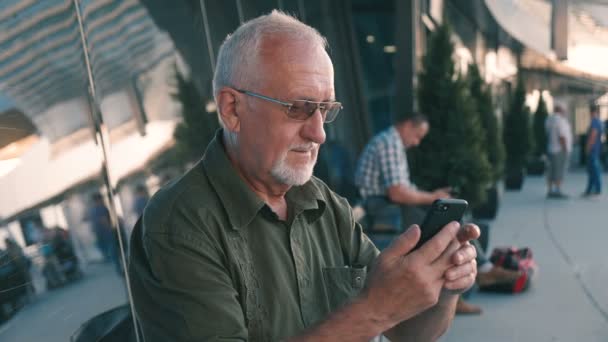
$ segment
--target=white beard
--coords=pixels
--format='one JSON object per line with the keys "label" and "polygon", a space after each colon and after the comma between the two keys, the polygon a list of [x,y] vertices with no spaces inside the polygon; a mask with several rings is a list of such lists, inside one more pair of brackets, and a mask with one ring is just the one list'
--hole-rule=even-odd
{"label": "white beard", "polygon": [[[312,160],[302,167],[293,167],[287,164],[287,151],[274,165],[271,170],[271,175],[280,183],[292,186],[299,186],[305,184],[312,176],[314,166],[316,162],[316,157]],[[290,148],[290,149],[308,149],[312,152],[315,148],[318,148],[317,144],[309,143],[310,144],[297,145]]]}

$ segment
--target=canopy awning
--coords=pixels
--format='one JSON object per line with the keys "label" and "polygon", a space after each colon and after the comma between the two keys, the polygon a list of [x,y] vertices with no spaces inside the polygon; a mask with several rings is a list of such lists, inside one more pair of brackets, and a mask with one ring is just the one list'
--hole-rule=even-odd
{"label": "canopy awning", "polygon": [[570,1],[568,9],[568,60],[558,61],[550,46],[551,28],[551,2],[542,0],[528,0],[524,1],[504,0],[484,0],[490,12],[503,29],[524,45],[525,49],[521,61],[521,67],[525,70],[545,70],[569,77],[585,79],[591,87],[602,87],[608,90],[608,65],[604,61],[608,60],[608,4],[604,5],[598,3],[582,1]]}
{"label": "canopy awning", "polygon": [[[59,127],[55,117],[39,118],[50,114],[45,110],[59,103],[79,98],[86,103],[88,94],[88,75],[84,60],[84,52],[75,7],[73,0],[9,0],[0,2],[0,97],[7,99],[34,122],[40,134],[51,142],[89,125],[86,112],[69,120],[69,127]],[[100,98],[131,85],[135,77],[175,51],[169,37],[157,28],[145,8],[137,0],[79,0],[95,86]]]}

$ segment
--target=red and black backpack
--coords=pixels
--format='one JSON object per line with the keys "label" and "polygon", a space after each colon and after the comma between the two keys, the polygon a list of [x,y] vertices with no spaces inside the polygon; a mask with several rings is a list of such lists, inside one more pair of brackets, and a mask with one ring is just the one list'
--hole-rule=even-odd
{"label": "red and black backpack", "polygon": [[524,291],[529,288],[530,284],[535,272],[537,271],[537,265],[533,258],[531,249],[527,247],[522,248],[510,247],[496,247],[491,254],[490,261],[496,266],[500,266],[506,269],[520,272],[520,276],[512,282],[507,282],[483,287],[481,290],[486,291],[509,293],[519,293]]}

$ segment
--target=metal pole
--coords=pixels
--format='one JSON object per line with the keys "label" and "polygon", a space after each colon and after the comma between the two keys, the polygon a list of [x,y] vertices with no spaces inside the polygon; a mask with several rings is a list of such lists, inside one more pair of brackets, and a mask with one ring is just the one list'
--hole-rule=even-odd
{"label": "metal pole", "polygon": [[[102,124],[103,122],[98,104],[96,90],[92,72],[88,50],[86,37],[82,20],[81,10],[79,4],[79,0],[73,1],[75,7],[78,24],[88,77],[91,102],[92,108],[91,114],[97,132],[96,136],[102,152],[102,173],[108,189],[109,208],[108,209],[112,220],[118,233],[118,239],[120,251],[121,261],[124,272],[127,272],[126,258],[124,254],[124,244],[116,211],[113,188],[109,175],[109,168],[107,164],[108,156],[102,130],[105,129]],[[134,327],[136,339],[138,342],[140,341],[130,282],[129,277],[125,276],[127,291]]]}
{"label": "metal pole", "polygon": [[306,12],[304,2],[303,0],[298,0],[298,7],[300,14],[300,19],[302,22],[306,22]]}
{"label": "metal pole", "polygon": [[241,0],[235,0],[237,9],[237,11],[239,19],[239,23],[242,24],[244,21],[244,14],[242,6]]}
{"label": "metal pole", "polygon": [[209,58],[211,65],[212,73],[216,72],[215,71],[215,55],[213,49],[210,32],[208,19],[207,12],[205,4],[205,0],[200,0],[200,4],[203,20],[203,22],[207,44],[209,56]]}

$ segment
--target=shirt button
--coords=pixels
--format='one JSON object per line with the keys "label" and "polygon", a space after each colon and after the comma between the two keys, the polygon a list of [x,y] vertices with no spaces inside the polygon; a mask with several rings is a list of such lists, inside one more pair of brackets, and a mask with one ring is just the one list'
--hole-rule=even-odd
{"label": "shirt button", "polygon": [[361,287],[362,285],[362,278],[361,276],[357,276],[355,279],[355,286],[357,287]]}

